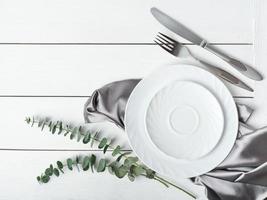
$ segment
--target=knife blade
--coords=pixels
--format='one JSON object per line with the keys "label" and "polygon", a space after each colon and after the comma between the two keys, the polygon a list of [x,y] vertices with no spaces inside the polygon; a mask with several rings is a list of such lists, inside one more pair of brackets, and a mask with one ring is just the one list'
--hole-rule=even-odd
{"label": "knife blade", "polygon": [[263,78],[256,70],[249,66],[221,52],[208,44],[206,40],[205,40],[189,29],[182,24],[172,18],[158,9],[154,7],[151,10],[152,15],[164,26],[175,33],[189,41],[209,51],[219,57],[225,61],[240,72],[241,73],[249,78],[253,79],[258,81],[263,79]]}

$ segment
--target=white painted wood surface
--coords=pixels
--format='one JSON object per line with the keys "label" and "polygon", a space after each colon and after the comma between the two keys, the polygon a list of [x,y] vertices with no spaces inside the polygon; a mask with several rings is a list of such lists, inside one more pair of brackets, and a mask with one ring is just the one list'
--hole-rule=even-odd
{"label": "white painted wood surface", "polygon": [[[88,96],[96,89],[109,82],[119,80],[130,78],[141,78],[147,75],[160,66],[170,63],[178,63],[182,61],[166,53],[159,47],[155,45],[121,45],[117,46],[109,45],[100,46],[96,45],[82,46],[65,45],[41,46],[23,45],[13,46],[0,45],[0,81],[5,84],[0,84],[0,95],[46,95],[79,96]],[[250,45],[220,45],[219,48],[230,53],[236,57],[253,65],[253,47]],[[208,61],[226,69],[241,77],[253,87],[254,82],[250,81],[243,77],[230,66],[213,55],[204,51],[199,47],[194,47],[190,46],[194,53]],[[230,86],[234,96],[253,96],[253,93],[238,88],[234,86]],[[191,62],[184,61],[188,63],[193,63]]]}
{"label": "white painted wood surface", "polygon": [[253,124],[257,127],[259,127],[266,126],[267,122],[267,88],[266,71],[267,61],[266,57],[267,53],[267,28],[266,24],[267,14],[266,9],[267,11],[267,1],[260,0],[256,0],[255,3],[255,20],[256,18],[255,25],[255,63],[257,66],[260,72],[265,75],[265,79],[259,84],[255,84],[255,98],[253,102],[255,109],[256,110],[254,115],[255,117],[251,119],[251,124]]}
{"label": "white painted wood surface", "polygon": [[252,0],[226,0],[222,1],[206,0],[199,1],[191,0],[136,0],[132,1],[118,0],[107,1],[105,0],[26,0],[22,1],[16,0],[1,0],[0,5],[0,21],[1,27],[0,38],[0,42],[19,42],[23,43],[28,42],[58,42],[67,43],[71,42],[108,43],[134,43],[138,42],[151,43],[154,36],[161,26],[154,20],[149,11],[152,6],[157,6],[166,11],[171,15],[187,25],[193,30],[212,42],[252,43],[253,33],[251,28],[253,20]]}
{"label": "white painted wood surface", "polygon": [[[0,0],[0,114],[1,127],[0,154],[2,161],[0,168],[1,185],[0,190],[0,200],[21,199],[33,200],[38,199],[75,199],[79,200],[88,199],[181,199],[190,199],[181,192],[171,189],[167,189],[157,183],[144,179],[140,179],[135,183],[130,183],[127,179],[119,180],[105,173],[101,175],[72,172],[45,185],[39,186],[34,178],[51,163],[78,154],[84,154],[92,152],[88,146],[77,143],[61,136],[54,136],[47,133],[42,133],[36,128],[31,128],[23,121],[25,116],[32,115],[46,116],[56,119],[79,124],[83,123],[83,106],[87,98],[93,90],[111,81],[128,78],[139,78],[145,76],[157,67],[168,63],[181,62],[192,62],[179,60],[165,53],[152,42],[155,35],[159,30],[174,36],[153,19],[149,12],[150,7],[157,6],[230,54],[254,66],[254,19],[253,0],[226,0],[222,1],[206,0],[199,1],[191,0],[137,0],[133,1],[121,0],[27,0],[23,1],[15,0]],[[257,87],[258,83],[249,80],[239,74],[226,64],[210,54],[203,52],[200,48],[189,45],[193,52],[204,59],[233,73],[253,87]],[[93,125],[95,129],[103,129],[103,134],[116,137],[117,141],[123,144],[124,149],[129,149],[125,135],[122,131],[109,124]],[[245,103],[253,101],[254,93],[249,93],[234,87],[229,86],[231,93]],[[173,177],[176,182],[202,196],[205,192],[185,180]],[[175,35],[181,42],[186,42]]]}
{"label": "white painted wood surface", "polygon": [[[97,156],[97,152],[24,152],[8,152],[2,151],[0,154],[1,158],[9,159],[8,162],[3,163],[0,165],[1,177],[1,181],[6,184],[1,184],[0,195],[0,200],[21,199],[43,199],[56,200],[60,199],[69,200],[75,199],[82,200],[86,200],[90,199],[99,200],[106,199],[111,200],[128,199],[133,200],[138,199],[163,199],[174,200],[178,199],[187,200],[191,200],[191,198],[174,188],[167,188],[159,183],[149,179],[141,178],[132,183],[127,179],[119,179],[106,172],[98,174],[92,174],[91,171],[82,172],[78,172],[76,168],[72,171],[65,170],[65,174],[58,178],[53,178],[50,183],[41,185],[37,183],[36,176],[54,161],[61,160],[78,155],[86,155],[93,153]],[[182,186],[192,192],[199,193],[203,192],[202,188],[195,186],[188,181],[184,180],[171,181]]]}

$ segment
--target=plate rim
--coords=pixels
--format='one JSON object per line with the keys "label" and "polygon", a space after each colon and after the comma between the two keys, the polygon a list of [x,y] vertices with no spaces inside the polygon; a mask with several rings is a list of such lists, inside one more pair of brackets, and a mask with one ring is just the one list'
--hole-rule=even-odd
{"label": "plate rim", "polygon": [[[196,176],[207,172],[211,170],[220,164],[227,156],[231,151],[234,145],[238,132],[238,117],[237,108],[234,100],[229,90],[223,83],[223,82],[214,75],[207,71],[199,67],[194,65],[182,64],[171,64],[162,66],[153,71],[150,75],[141,80],[134,89],[131,94],[126,105],[125,116],[125,129],[127,136],[129,144],[134,152],[140,159],[146,165],[160,174],[167,176],[177,176],[187,178]],[[234,127],[235,133],[231,133],[233,135],[225,134],[225,129],[223,135],[221,139],[226,145],[227,150],[222,149],[220,144],[215,147],[215,149],[220,149],[219,153],[220,159],[214,159],[213,164],[214,165],[206,167],[203,165],[197,170],[193,168],[191,171],[189,169],[185,172],[175,170],[163,164],[163,165],[158,161],[164,161],[169,162],[168,164],[176,167],[176,159],[167,159],[161,154],[155,156],[162,160],[155,160],[154,156],[148,154],[148,149],[152,154],[156,150],[148,146],[146,150],[142,152],[142,155],[140,155],[135,148],[132,143],[135,139],[136,134],[132,139],[129,133],[128,117],[129,107],[131,106],[132,100],[136,95],[144,83],[151,81],[151,79],[160,73],[176,70],[174,71],[181,70],[181,69],[197,71],[205,76],[209,76],[211,80],[213,80],[213,84],[217,84],[221,87],[222,91],[226,93],[230,98],[227,99],[232,105],[231,111],[234,111],[233,116],[228,113],[229,117],[230,115],[235,122],[235,124],[231,126]],[[215,93],[211,90],[211,86],[206,88],[219,100],[219,103],[225,103],[223,100],[219,99]],[[231,136],[231,141],[227,143],[225,139],[226,136],[229,137]],[[178,80],[179,75],[170,75],[177,78],[173,80]],[[224,112],[230,110],[223,107]],[[156,167],[150,163],[158,163]],[[189,163],[189,161],[185,161],[185,165]],[[165,83],[161,88],[167,85]],[[211,155],[215,153],[212,151]],[[166,173],[167,170],[170,173]],[[142,141],[145,143],[147,141]],[[227,120],[224,121],[227,123]],[[229,130],[226,131],[230,132]]]}

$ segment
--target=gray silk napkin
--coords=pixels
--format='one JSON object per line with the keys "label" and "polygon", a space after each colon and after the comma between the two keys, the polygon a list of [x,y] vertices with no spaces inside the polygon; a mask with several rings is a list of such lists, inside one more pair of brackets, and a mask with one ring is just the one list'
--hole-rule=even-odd
{"label": "gray silk napkin", "polygon": [[[257,130],[254,130],[245,124],[252,113],[252,109],[244,105],[237,105],[238,108],[240,125],[238,137],[232,150],[225,160],[213,170],[203,175],[193,178],[194,183],[206,187],[207,197],[211,200],[260,200],[267,199],[267,126]],[[97,122],[110,121],[122,128],[124,128],[124,118],[126,103],[132,91],[140,80],[138,79],[134,79],[130,80],[125,80],[111,83],[95,91],[85,104],[84,117],[86,122]]]}

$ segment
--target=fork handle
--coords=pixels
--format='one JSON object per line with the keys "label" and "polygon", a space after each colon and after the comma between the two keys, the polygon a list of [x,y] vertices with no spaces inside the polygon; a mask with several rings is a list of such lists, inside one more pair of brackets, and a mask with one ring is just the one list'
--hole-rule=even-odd
{"label": "fork handle", "polygon": [[256,70],[249,66],[239,61],[238,60],[231,57],[220,51],[216,48],[207,44],[206,45],[202,47],[204,48],[210,52],[221,58],[223,60],[229,64],[244,75],[254,80],[258,80],[257,81],[264,79],[262,77]]}

